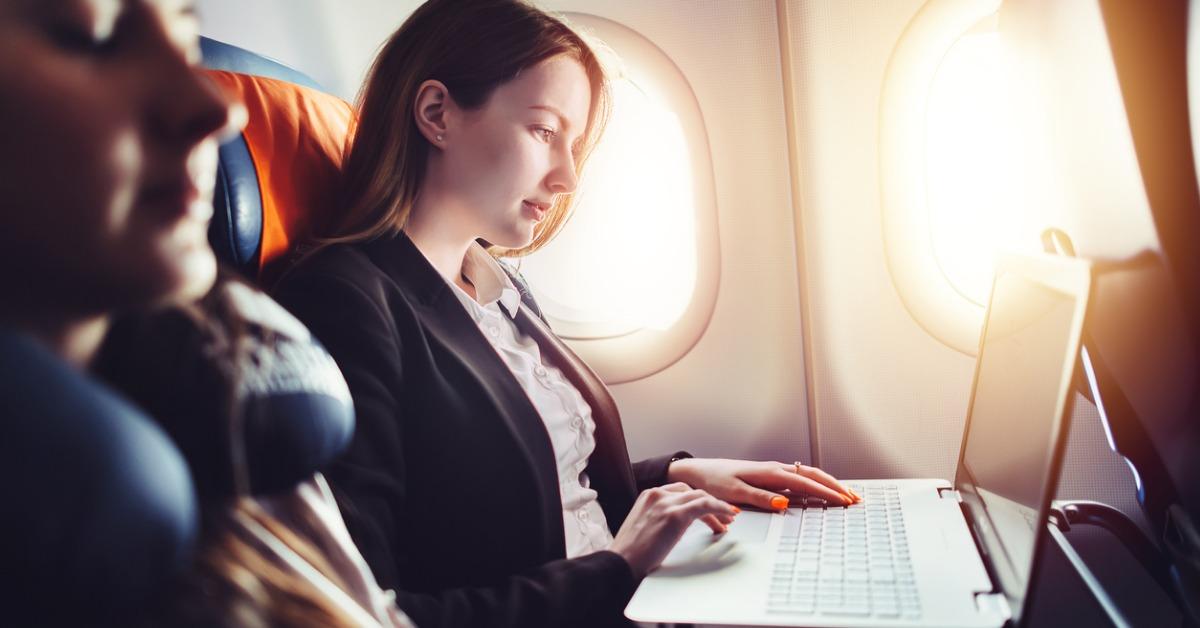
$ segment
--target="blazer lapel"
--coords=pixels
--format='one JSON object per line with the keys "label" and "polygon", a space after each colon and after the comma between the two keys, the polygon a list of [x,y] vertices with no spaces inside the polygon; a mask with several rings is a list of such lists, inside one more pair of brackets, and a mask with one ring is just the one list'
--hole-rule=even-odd
{"label": "blazer lapel", "polygon": [[625,519],[636,497],[636,486],[617,406],[601,379],[536,316],[531,315],[523,303],[515,319],[519,329],[537,342],[545,359],[555,365],[574,385],[591,408],[594,422],[596,447],[589,460],[587,472],[610,527],[615,531]]}
{"label": "blazer lapel", "polygon": [[557,465],[550,438],[541,417],[511,372],[443,280],[406,235],[400,234],[394,238],[372,242],[368,249],[369,256],[408,294],[417,297],[422,324],[432,337],[449,351],[486,391],[521,449],[531,475],[543,498],[549,545],[555,547],[560,555],[565,555],[565,543],[561,515],[561,497],[558,485]]}

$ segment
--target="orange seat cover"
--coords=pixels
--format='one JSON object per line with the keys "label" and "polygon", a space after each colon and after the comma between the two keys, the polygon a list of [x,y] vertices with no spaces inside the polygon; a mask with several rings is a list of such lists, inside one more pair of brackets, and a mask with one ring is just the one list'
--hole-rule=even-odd
{"label": "orange seat cover", "polygon": [[224,71],[208,70],[207,74],[232,97],[243,103],[249,115],[243,134],[256,170],[263,210],[262,235],[258,265],[260,283],[267,287],[285,270],[294,247],[312,236],[314,226],[323,225],[337,209],[337,189],[353,113],[350,105],[339,98],[316,90],[279,80]]}

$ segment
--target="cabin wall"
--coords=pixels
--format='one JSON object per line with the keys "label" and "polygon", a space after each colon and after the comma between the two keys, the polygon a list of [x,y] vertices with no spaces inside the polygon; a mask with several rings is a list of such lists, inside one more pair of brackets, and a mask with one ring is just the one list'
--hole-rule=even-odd
{"label": "cabin wall", "polygon": [[[861,0],[852,1],[790,0],[786,3],[792,73],[789,79],[795,105],[792,115],[799,148],[796,161],[805,315],[810,336],[814,417],[821,466],[840,477],[953,477],[974,370],[974,358],[950,348],[927,333],[906,309],[897,292],[885,258],[880,181],[879,129],[881,88],[893,49],[925,1]],[[1049,128],[1058,130],[1050,142],[1059,172],[1052,173],[1062,186],[1051,190],[1052,198],[1031,199],[1055,207],[1047,226],[1061,226],[1074,236],[1082,254],[1118,258],[1155,245],[1121,107],[1109,101],[1088,104],[1089,95],[1111,96],[1115,83],[1104,42],[1096,2],[1073,0],[1069,3],[1016,2],[1011,28],[1034,41],[1042,74],[1029,79],[1054,83],[1085,59],[1057,41],[1066,36],[1088,45],[1088,72],[1056,92],[1038,95],[1053,103]],[[1109,447],[1094,405],[1077,396],[1058,498],[1102,500],[1138,517],[1131,472]]]}

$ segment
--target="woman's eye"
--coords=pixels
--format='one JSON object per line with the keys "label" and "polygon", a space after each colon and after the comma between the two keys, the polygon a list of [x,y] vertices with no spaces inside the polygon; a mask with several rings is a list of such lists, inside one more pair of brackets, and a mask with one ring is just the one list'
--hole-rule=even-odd
{"label": "woman's eye", "polygon": [[535,131],[543,141],[550,142],[557,135],[556,131],[548,127],[537,127]]}

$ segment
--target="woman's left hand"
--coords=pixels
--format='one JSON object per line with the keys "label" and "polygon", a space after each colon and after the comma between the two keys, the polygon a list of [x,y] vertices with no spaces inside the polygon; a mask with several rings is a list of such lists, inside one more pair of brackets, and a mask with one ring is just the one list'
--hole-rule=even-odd
{"label": "woman's left hand", "polygon": [[668,482],[683,482],[729,503],[740,503],[770,510],[782,510],[788,507],[788,497],[777,492],[786,489],[795,494],[804,494],[824,499],[832,504],[848,505],[862,501],[860,497],[821,469],[804,465],[724,459],[686,458],[672,462],[668,470]]}

